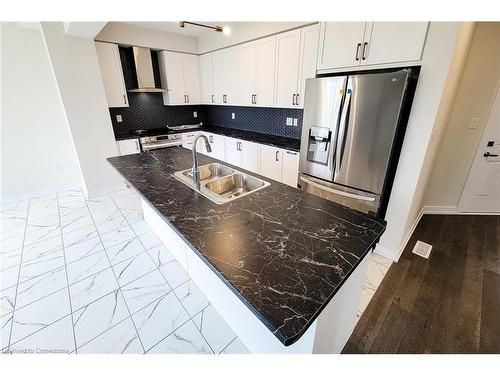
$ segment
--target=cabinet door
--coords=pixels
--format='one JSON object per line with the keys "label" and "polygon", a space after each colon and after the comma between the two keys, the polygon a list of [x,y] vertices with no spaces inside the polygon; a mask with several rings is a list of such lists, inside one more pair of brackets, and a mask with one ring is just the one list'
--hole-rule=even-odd
{"label": "cabinet door", "polygon": [[182,147],[192,150],[193,146],[194,138],[201,132],[188,132],[186,133],[182,133]]}
{"label": "cabinet door", "polygon": [[242,163],[242,152],[240,149],[240,141],[241,140],[229,137],[224,137],[225,143],[225,161],[235,166],[241,167]]}
{"label": "cabinet door", "polygon": [[215,104],[233,104],[236,102],[238,78],[237,75],[237,57],[236,48],[228,48],[213,53],[212,59],[213,63],[214,82],[215,94]]}
{"label": "cabinet door", "polygon": [[161,74],[162,87],[163,87],[169,90],[163,93],[164,105],[182,105],[186,104],[186,94],[184,84],[184,78],[183,59],[182,54],[168,51],[161,51],[159,54],[160,76]]}
{"label": "cabinet door", "polygon": [[303,103],[305,91],[305,86],[307,78],[315,78],[316,74],[316,70],[319,38],[319,24],[309,26],[301,29],[300,65],[299,66],[299,70],[298,89],[296,101],[298,104],[298,108],[303,108]]}
{"label": "cabinet door", "polygon": [[136,139],[129,139],[125,140],[117,141],[118,150],[120,155],[123,155],[136,154],[141,152],[139,143],[138,139],[134,138]]}
{"label": "cabinet door", "polygon": [[243,168],[256,173],[260,173],[260,149],[259,144],[251,142],[245,141],[240,141],[240,147],[242,151],[242,166]]}
{"label": "cabinet door", "polygon": [[200,104],[201,100],[200,93],[200,79],[199,58],[198,56],[189,54],[182,54],[183,70],[184,83],[185,93],[187,96],[187,104]]}
{"label": "cabinet door", "polygon": [[243,44],[237,48],[237,59],[238,81],[238,95],[236,99],[236,104],[247,106],[254,106],[254,95],[256,95],[257,89],[257,48],[255,43],[252,42]]}
{"label": "cabinet door", "polygon": [[299,152],[296,152],[287,150],[283,150],[282,153],[283,157],[282,174],[282,182],[288,185],[296,188],[298,181],[299,159]]}
{"label": "cabinet door", "polygon": [[225,160],[225,136],[209,133],[208,137],[211,144],[212,149],[212,153],[208,155],[216,159],[223,161]]}
{"label": "cabinet door", "polygon": [[361,64],[363,65],[391,63],[420,60],[427,32],[428,22],[375,22],[368,23],[365,38],[366,46],[362,57]]}
{"label": "cabinet door", "polygon": [[295,101],[295,97],[297,93],[297,85],[300,55],[300,29],[276,35],[276,106],[284,108],[296,108]]}
{"label": "cabinet door", "polygon": [[129,106],[120,57],[118,45],[110,43],[95,42],[96,50],[104,86],[108,107],[127,107]]}
{"label": "cabinet door", "polygon": [[203,104],[213,104],[215,100],[214,93],[213,67],[212,64],[212,53],[208,54],[202,55],[200,57],[201,93],[201,100]]}
{"label": "cabinet door", "polygon": [[317,67],[317,70],[358,66],[361,58],[361,49],[365,33],[366,22],[322,22],[320,28],[320,42]]}
{"label": "cabinet door", "polygon": [[270,146],[264,145],[260,145],[260,174],[264,176],[272,179],[277,181],[281,181],[282,177],[282,150],[278,148]]}
{"label": "cabinet door", "polygon": [[254,100],[254,105],[263,106],[274,106],[275,102],[275,69],[276,47],[276,36],[271,36],[273,37],[266,38],[256,41],[256,62],[257,66],[256,79],[256,90]]}

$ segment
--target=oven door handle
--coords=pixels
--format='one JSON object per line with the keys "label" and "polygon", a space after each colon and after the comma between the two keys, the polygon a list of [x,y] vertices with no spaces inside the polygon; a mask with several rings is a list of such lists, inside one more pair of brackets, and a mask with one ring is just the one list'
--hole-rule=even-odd
{"label": "oven door handle", "polygon": [[300,175],[300,179],[306,183],[310,185],[321,189],[331,193],[343,196],[350,198],[371,202],[375,201],[376,198],[362,195],[355,194],[343,191],[328,187],[316,182],[311,179],[301,176]]}

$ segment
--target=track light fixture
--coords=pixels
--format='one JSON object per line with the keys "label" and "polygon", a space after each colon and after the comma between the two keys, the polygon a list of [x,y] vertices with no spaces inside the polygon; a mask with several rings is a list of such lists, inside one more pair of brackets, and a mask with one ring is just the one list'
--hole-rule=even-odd
{"label": "track light fixture", "polygon": [[214,26],[197,23],[193,22],[185,21],[180,21],[179,24],[180,28],[184,28],[186,24],[207,28],[211,29],[217,32],[221,32],[226,35],[228,35],[231,33],[231,29],[227,26],[217,26],[219,25]]}

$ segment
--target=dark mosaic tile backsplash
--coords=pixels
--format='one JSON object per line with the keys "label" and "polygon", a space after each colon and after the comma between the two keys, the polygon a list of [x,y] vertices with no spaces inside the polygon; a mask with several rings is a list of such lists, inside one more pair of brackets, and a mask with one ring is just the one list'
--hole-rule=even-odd
{"label": "dark mosaic tile backsplash", "polygon": [[[164,106],[161,93],[128,93],[129,107],[119,108],[109,108],[114,130],[116,135],[129,133],[135,130],[164,128],[170,126],[203,122],[203,124],[256,132],[290,138],[301,139],[302,110],[277,108],[265,108],[197,105],[189,106]],[[298,127],[285,126],[287,117],[298,118]],[[117,113],[122,116],[122,123],[117,123],[116,118]],[[197,111],[197,119],[193,115],[193,111]],[[235,113],[235,120],[231,118],[232,113]]]}

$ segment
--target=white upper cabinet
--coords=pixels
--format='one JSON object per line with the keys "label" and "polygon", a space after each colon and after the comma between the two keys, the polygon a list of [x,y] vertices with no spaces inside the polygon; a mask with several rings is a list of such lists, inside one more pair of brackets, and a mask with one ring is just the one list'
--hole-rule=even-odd
{"label": "white upper cabinet", "polygon": [[129,105],[128,100],[121,63],[118,45],[110,43],[95,42],[96,50],[102,77],[107,101],[109,107],[128,107]]}
{"label": "white upper cabinet", "polygon": [[368,65],[391,64],[420,60],[424,45],[428,26],[427,22],[327,22],[321,24],[317,70],[336,69]]}
{"label": "white upper cabinet", "polygon": [[215,99],[213,70],[212,59],[212,53],[200,55],[200,61],[201,89],[201,102],[204,104],[215,104]]}
{"label": "white upper cabinet", "polygon": [[298,74],[300,58],[300,47],[301,37],[300,29],[277,35],[276,44],[276,106],[284,108],[296,108],[295,100],[297,93]]}
{"label": "white upper cabinet", "polygon": [[237,51],[236,47],[215,51],[212,55],[215,98],[215,104],[236,104],[238,95],[238,84]]}
{"label": "white upper cabinet", "polygon": [[359,65],[361,51],[365,33],[366,22],[322,22],[320,29],[320,50],[318,55],[317,70],[325,69],[349,67]]}
{"label": "white upper cabinet", "polygon": [[296,106],[299,108],[303,108],[303,102],[305,91],[306,80],[309,78],[315,78],[316,74],[319,34],[319,25],[315,24],[301,29],[301,36],[300,57],[298,81],[298,88],[296,100]]}
{"label": "white upper cabinet", "polygon": [[271,37],[262,39],[252,42],[243,44],[237,48],[238,82],[238,95],[236,104],[248,106],[274,106],[275,54],[276,36]]}
{"label": "white upper cabinet", "polygon": [[316,74],[316,65],[319,31],[318,25],[314,25],[277,35],[276,48],[276,106],[287,108],[303,108],[303,93],[305,89],[305,82],[307,78],[314,78]]}
{"label": "white upper cabinet", "polygon": [[428,22],[368,22],[366,28],[363,54],[361,58],[361,65],[365,65],[412,61],[420,61],[427,32]]}
{"label": "white upper cabinet", "polygon": [[238,89],[237,103],[242,105],[249,106],[255,105],[254,97],[257,91],[257,51],[256,44],[251,42],[240,45],[242,46],[237,47]]}
{"label": "white upper cabinet", "polygon": [[254,98],[254,105],[272,107],[275,103],[275,76],[276,36],[266,38],[255,41],[256,55],[256,63],[257,67],[256,78],[256,90]]}
{"label": "white upper cabinet", "polygon": [[201,104],[200,85],[200,78],[199,57],[195,55],[186,54],[182,54],[183,67],[184,71],[183,71],[185,91],[187,96],[187,104]]}
{"label": "white upper cabinet", "polygon": [[159,61],[162,84],[168,91],[163,93],[164,105],[177,105],[200,104],[200,73],[198,57],[194,55],[165,51],[159,52]]}

